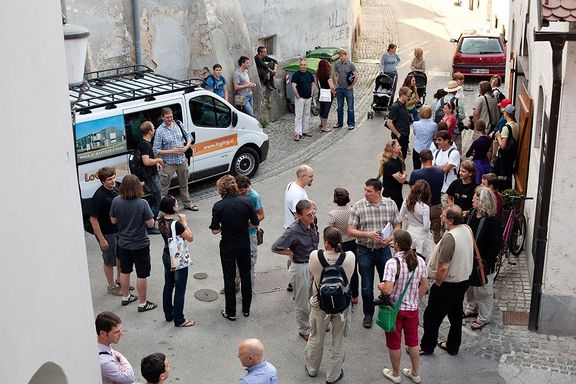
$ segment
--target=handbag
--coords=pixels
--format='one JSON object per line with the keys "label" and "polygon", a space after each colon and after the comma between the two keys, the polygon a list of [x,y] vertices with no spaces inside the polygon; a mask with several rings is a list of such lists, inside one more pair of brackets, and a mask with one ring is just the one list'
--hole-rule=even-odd
{"label": "handbag", "polygon": [[326,89],[322,88],[320,89],[319,100],[321,102],[331,102],[332,100],[332,94],[330,89]]}
{"label": "handbag", "polygon": [[403,298],[410,284],[415,273],[417,266],[412,272],[409,279],[402,292],[398,300],[393,307],[386,305],[385,306],[381,305],[378,306],[378,313],[376,323],[379,326],[386,332],[394,332],[395,328],[396,318],[403,300]]}
{"label": "handbag", "polygon": [[244,95],[235,95],[234,100],[236,106],[242,107],[245,105],[246,101],[246,99]]}
{"label": "handbag", "polygon": [[[476,284],[480,284],[483,288],[486,284],[486,280],[484,261],[482,260],[480,252],[478,248],[476,239],[473,234],[472,229],[468,226],[472,234],[473,240],[474,249],[475,261],[471,274],[469,278],[470,285],[477,286]],[[477,235],[479,235],[485,221],[485,217],[481,217],[479,225],[477,231]]]}
{"label": "handbag", "polygon": [[171,270],[177,270],[189,267],[192,263],[185,240],[179,235],[176,235],[176,220],[173,220],[171,224],[171,232],[172,236],[168,240],[168,245],[170,256],[170,262]]}
{"label": "handbag", "polygon": [[261,245],[263,243],[264,237],[264,231],[263,229],[259,227],[257,230],[256,234],[257,240],[257,245]]}

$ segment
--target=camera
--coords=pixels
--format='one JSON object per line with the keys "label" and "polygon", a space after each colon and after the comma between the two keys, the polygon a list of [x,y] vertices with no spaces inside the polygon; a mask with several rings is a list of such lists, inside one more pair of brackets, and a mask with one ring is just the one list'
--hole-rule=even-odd
{"label": "camera", "polygon": [[389,295],[380,294],[376,300],[374,300],[374,305],[377,306],[389,306],[393,307],[394,306],[394,302],[392,302]]}

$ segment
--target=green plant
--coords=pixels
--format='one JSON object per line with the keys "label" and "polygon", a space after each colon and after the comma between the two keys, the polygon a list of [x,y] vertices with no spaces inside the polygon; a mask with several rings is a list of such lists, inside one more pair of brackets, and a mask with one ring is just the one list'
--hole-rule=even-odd
{"label": "green plant", "polygon": [[266,128],[269,124],[269,123],[266,119],[262,119],[261,118],[260,123],[262,127],[262,128]]}

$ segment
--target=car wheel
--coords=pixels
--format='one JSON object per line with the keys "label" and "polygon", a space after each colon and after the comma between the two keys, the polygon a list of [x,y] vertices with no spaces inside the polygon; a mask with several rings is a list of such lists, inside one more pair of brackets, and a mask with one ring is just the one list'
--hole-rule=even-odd
{"label": "car wheel", "polygon": [[234,158],[231,168],[230,173],[235,176],[238,175],[245,175],[251,177],[255,174],[259,167],[260,159],[258,153],[253,149],[249,147],[241,148]]}

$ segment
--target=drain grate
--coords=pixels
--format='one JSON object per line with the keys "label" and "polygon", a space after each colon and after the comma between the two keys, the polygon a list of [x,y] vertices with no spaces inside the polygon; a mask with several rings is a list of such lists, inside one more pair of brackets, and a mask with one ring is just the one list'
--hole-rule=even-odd
{"label": "drain grate", "polygon": [[255,281],[253,291],[255,294],[259,294],[275,292],[285,290],[288,284],[289,280],[289,272],[285,269],[277,269],[264,272],[255,272]]}
{"label": "drain grate", "polygon": [[527,312],[504,311],[503,311],[503,324],[506,325],[512,325],[527,326],[529,321],[529,313]]}

